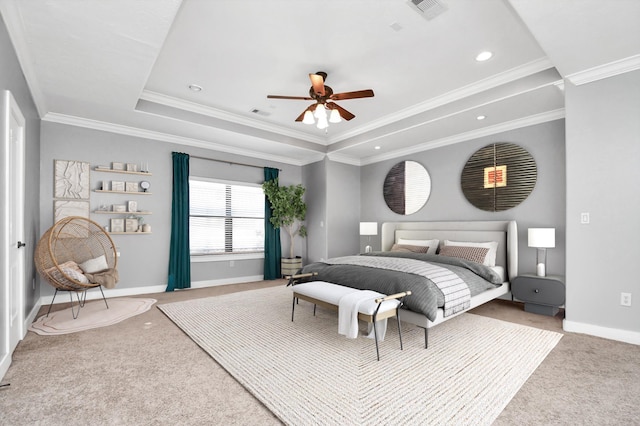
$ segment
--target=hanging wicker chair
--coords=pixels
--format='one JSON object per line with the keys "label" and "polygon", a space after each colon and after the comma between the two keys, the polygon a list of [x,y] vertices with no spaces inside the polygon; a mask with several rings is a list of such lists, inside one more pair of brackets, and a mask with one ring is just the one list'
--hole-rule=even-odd
{"label": "hanging wicker chair", "polygon": [[50,311],[58,291],[69,291],[71,300],[73,317],[77,318],[77,314],[73,310],[73,291],[77,295],[79,307],[83,306],[86,299],[86,290],[96,287],[100,289],[103,298],[108,307],[102,288],[102,283],[92,282],[89,278],[95,275],[84,275],[80,265],[92,263],[99,265],[102,273],[109,273],[114,274],[117,282],[117,254],[114,242],[105,230],[99,224],[85,217],[72,216],[61,219],[43,234],[36,247],[34,255],[35,266],[40,275],[56,289],[47,316]]}

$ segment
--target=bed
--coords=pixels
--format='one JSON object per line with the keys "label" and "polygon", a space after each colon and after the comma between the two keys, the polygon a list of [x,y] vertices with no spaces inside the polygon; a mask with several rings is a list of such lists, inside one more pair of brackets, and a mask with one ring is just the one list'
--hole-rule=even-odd
{"label": "bed", "polygon": [[302,274],[315,273],[313,280],[324,281],[360,289],[374,290],[388,295],[411,289],[413,295],[407,298],[404,309],[401,313],[401,320],[425,329],[425,348],[428,344],[428,329],[473,308],[510,292],[510,281],[517,276],[518,253],[517,226],[516,221],[440,221],[436,222],[384,222],[381,229],[381,251],[329,259],[307,265],[301,270]]}

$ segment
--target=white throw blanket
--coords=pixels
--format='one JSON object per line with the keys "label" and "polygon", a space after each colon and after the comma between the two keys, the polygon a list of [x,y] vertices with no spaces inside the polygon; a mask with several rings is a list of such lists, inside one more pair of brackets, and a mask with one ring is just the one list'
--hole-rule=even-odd
{"label": "white throw blanket", "polygon": [[[358,314],[360,305],[366,301],[374,300],[380,297],[385,297],[381,293],[369,290],[362,290],[349,293],[340,298],[339,304],[338,317],[339,320],[338,333],[344,335],[348,338],[357,338],[359,329],[358,324]],[[379,341],[383,341],[386,333],[387,319],[375,322],[378,333]],[[372,331],[371,323],[369,326],[367,338],[374,338],[375,334]]]}

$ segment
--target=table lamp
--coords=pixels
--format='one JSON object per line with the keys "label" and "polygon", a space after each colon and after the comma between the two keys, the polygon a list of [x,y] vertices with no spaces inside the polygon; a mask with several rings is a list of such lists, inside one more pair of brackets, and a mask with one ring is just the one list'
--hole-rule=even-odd
{"label": "table lamp", "polygon": [[377,222],[360,222],[360,236],[368,236],[368,243],[365,249],[365,253],[369,253],[372,252],[372,248],[370,244],[370,239],[372,235],[378,235],[377,228]]}
{"label": "table lamp", "polygon": [[546,248],[555,248],[555,228],[528,228],[528,246],[533,247],[537,249],[536,264],[536,275],[542,277],[546,276]]}

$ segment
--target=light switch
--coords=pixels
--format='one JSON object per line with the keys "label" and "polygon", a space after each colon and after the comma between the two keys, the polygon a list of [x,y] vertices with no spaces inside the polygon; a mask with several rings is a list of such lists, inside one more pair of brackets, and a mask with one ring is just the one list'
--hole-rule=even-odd
{"label": "light switch", "polygon": [[590,214],[587,212],[582,212],[580,218],[580,223],[583,224],[589,224],[590,222]]}

